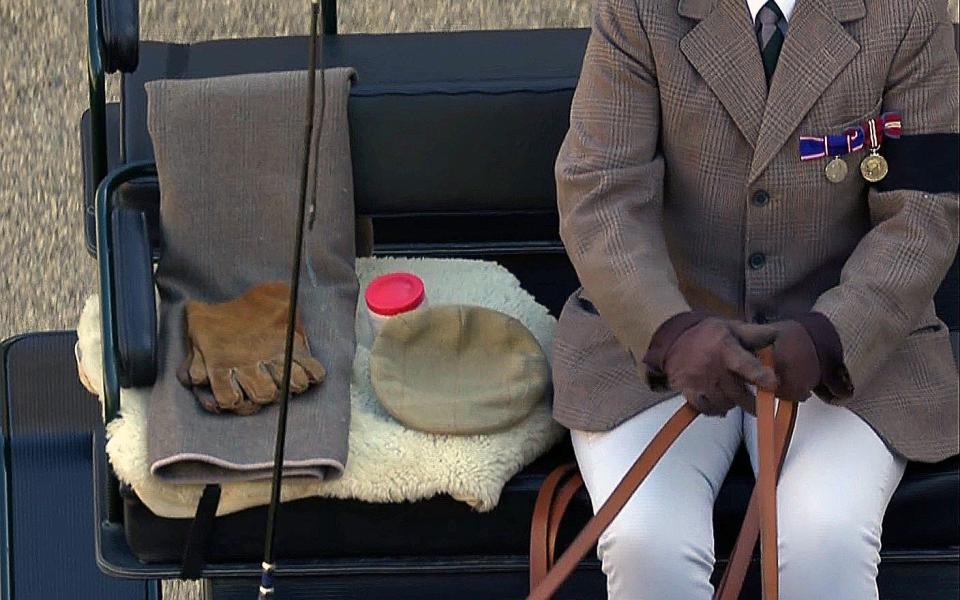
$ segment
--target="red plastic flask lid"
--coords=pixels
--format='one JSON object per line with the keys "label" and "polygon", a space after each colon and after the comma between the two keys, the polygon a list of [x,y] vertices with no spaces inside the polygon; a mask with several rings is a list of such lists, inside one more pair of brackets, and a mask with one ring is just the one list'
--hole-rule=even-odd
{"label": "red plastic flask lid", "polygon": [[367,287],[365,291],[365,298],[368,308],[375,313],[386,316],[392,316],[415,309],[423,300],[425,294],[424,285],[421,279],[412,273],[398,272],[380,276],[374,279]]}

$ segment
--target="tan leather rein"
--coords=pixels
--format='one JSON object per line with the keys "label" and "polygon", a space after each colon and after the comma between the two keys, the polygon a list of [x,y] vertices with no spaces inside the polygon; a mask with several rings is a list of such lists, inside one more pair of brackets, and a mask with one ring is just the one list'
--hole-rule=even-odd
{"label": "tan leather rein", "polygon": [[[699,413],[690,404],[684,404],[667,422],[643,451],[604,504],[590,520],[558,560],[554,562],[556,540],[561,520],[572,499],[583,482],[575,462],[562,464],[549,474],[542,485],[535,504],[531,528],[530,557],[530,594],[527,600],[549,600],[598,540],[600,536],[673,443]],[[715,600],[734,600],[739,596],[758,536],[761,536],[761,567],[763,600],[778,600],[778,576],[776,509],[776,480],[782,467],[796,419],[796,406],[794,402],[781,401],[775,417],[775,402],[773,390],[759,389],[757,395],[758,476],[742,526],[726,569],[714,596]],[[766,348],[759,353],[763,365],[773,367],[772,349]]]}

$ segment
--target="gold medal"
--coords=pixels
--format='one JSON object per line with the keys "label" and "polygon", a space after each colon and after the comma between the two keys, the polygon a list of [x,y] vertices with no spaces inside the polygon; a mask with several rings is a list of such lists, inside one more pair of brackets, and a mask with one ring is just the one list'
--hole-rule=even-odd
{"label": "gold medal", "polygon": [[888,174],[888,165],[886,160],[878,153],[881,139],[875,118],[867,121],[867,130],[870,148],[870,153],[863,160],[860,165],[860,171],[865,180],[871,183],[875,183],[880,181]]}
{"label": "gold medal", "polygon": [[824,171],[828,180],[834,183],[838,183],[844,180],[848,171],[847,163],[838,156],[835,156],[826,166]]}
{"label": "gold medal", "polygon": [[880,181],[888,174],[888,165],[886,160],[873,149],[869,155],[864,158],[860,165],[860,170],[862,175],[867,182],[875,183]]}

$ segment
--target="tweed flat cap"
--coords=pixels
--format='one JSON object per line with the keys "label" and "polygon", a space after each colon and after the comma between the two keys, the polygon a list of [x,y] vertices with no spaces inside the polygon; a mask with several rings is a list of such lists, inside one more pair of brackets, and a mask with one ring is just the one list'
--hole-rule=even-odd
{"label": "tweed flat cap", "polygon": [[441,434],[468,434],[489,433],[507,428],[525,418],[539,401],[544,399],[550,383],[550,371],[546,356],[536,339],[520,321],[501,312],[479,306],[445,303],[395,317],[385,323],[371,350],[370,369],[372,387],[381,403],[392,416],[412,429]]}

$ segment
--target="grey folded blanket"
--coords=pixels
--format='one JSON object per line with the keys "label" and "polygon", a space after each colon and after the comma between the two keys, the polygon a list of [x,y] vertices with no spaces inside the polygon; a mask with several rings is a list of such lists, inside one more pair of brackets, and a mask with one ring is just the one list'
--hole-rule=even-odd
{"label": "grey folded blanket", "polygon": [[[161,193],[160,216],[165,250],[155,273],[160,299],[158,378],[152,390],[146,426],[149,464],[153,473],[165,481],[207,483],[268,478],[272,467],[278,405],[269,406],[252,416],[207,413],[175,376],[188,348],[183,305],[190,299],[221,303],[262,282],[289,279],[292,266],[303,152],[308,72],[300,71],[188,80],[164,80],[147,83],[148,125],[155,151]],[[351,66],[325,69],[325,106],[320,130],[321,96],[318,89],[308,186],[308,204],[315,195],[317,211],[313,230],[306,230],[299,310],[313,355],[327,367],[325,382],[291,398],[284,463],[286,476],[338,477],[347,458],[350,409],[349,391],[355,347],[354,319],[358,290],[355,271],[354,204],[346,103],[356,72]]]}

